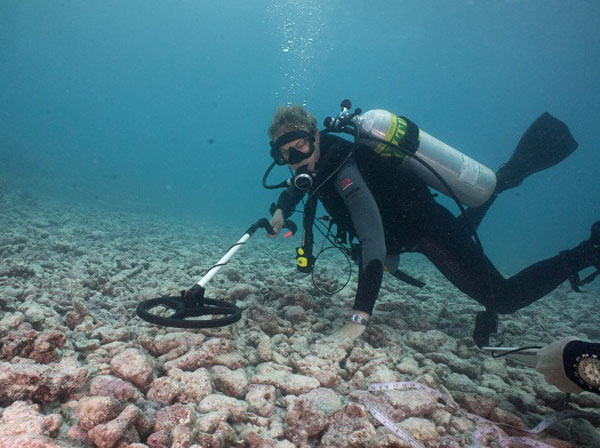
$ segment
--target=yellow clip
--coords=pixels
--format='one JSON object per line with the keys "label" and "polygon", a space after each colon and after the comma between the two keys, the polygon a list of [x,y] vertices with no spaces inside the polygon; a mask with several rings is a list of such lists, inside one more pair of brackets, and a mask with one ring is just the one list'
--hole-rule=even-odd
{"label": "yellow clip", "polygon": [[305,254],[304,253],[303,247],[302,249],[301,247],[297,249],[297,254],[301,256]]}
{"label": "yellow clip", "polygon": [[301,267],[306,267],[308,264],[308,259],[304,257],[298,257],[297,260],[297,265]]}

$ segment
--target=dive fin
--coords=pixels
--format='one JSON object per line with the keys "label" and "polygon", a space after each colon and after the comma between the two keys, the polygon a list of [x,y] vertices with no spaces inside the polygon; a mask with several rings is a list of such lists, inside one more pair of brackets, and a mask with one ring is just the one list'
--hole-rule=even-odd
{"label": "dive fin", "polygon": [[427,284],[423,282],[398,269],[395,272],[391,273],[392,275],[401,281],[413,286],[420,288],[422,288]]}
{"label": "dive fin", "polygon": [[508,162],[502,165],[496,173],[497,181],[496,188],[493,195],[480,207],[466,209],[466,215],[474,230],[478,227],[483,218],[499,194],[506,190],[513,188],[521,184],[524,179],[533,174],[553,166],[565,159],[577,148],[578,144],[574,139],[566,124],[545,111],[530,125],[521,138]]}
{"label": "dive fin", "polygon": [[543,112],[526,131],[521,138],[511,157],[507,163],[501,166],[497,173],[497,183],[495,194],[499,194],[505,190],[519,186],[524,179],[532,174],[553,166],[565,159],[577,148],[578,144],[574,139],[565,123],[552,116],[547,112]]}

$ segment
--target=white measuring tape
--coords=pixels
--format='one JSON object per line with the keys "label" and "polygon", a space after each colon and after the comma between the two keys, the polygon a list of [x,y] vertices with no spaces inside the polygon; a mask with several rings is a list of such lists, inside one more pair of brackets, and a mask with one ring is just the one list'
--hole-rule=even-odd
{"label": "white measuring tape", "polygon": [[[472,434],[472,448],[482,448],[481,444],[484,438],[492,435],[496,436],[501,448],[507,448],[516,443],[534,448],[554,448],[550,445],[527,437],[508,436],[501,429],[494,425],[510,427],[529,434],[540,434],[559,421],[570,418],[581,417],[593,420],[600,419],[600,415],[595,413],[575,410],[568,410],[555,413],[544,420],[531,430],[518,428],[508,424],[493,422],[477,415],[463,411],[449,394],[445,394],[418,382],[393,382],[389,383],[375,383],[368,386],[367,391],[376,392],[395,390],[420,390],[433,396],[437,399],[445,402],[462,416],[476,422],[488,425],[479,429]],[[401,439],[409,443],[412,448],[425,448],[421,443],[397,425],[368,399],[364,397],[361,401],[373,416],[377,420]]]}
{"label": "white measuring tape", "polygon": [[459,409],[459,406],[449,394],[444,394],[430,387],[418,382],[392,382],[390,383],[374,383],[368,386],[367,391],[374,391],[401,390],[403,391],[408,390],[420,390],[433,396],[437,399],[446,402],[450,407]]}
{"label": "white measuring tape", "polygon": [[411,448],[426,448],[412,436],[398,426],[388,417],[382,412],[370,401],[365,399],[361,401],[367,408],[374,418],[376,419],[397,436],[401,439],[411,444]]}

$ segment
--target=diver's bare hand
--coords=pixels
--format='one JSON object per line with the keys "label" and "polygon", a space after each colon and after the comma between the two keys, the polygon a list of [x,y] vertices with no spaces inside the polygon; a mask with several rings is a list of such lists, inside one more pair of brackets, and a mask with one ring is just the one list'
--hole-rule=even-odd
{"label": "diver's bare hand", "polygon": [[324,339],[328,342],[340,342],[347,338],[353,341],[359,338],[366,330],[366,326],[350,322],[352,323],[345,324],[341,329]]}
{"label": "diver's bare hand", "polygon": [[267,233],[268,238],[276,238],[280,233],[284,225],[285,221],[282,210],[278,208],[274,213],[270,221],[270,225],[273,227],[274,234]]}
{"label": "diver's bare hand", "polygon": [[340,329],[331,335],[323,339],[326,342],[340,342],[347,338],[353,341],[359,338],[366,330],[366,325],[365,325],[369,318],[369,314],[363,312],[357,311],[359,312],[354,311],[365,321],[365,324],[361,324],[353,322],[349,322]]}

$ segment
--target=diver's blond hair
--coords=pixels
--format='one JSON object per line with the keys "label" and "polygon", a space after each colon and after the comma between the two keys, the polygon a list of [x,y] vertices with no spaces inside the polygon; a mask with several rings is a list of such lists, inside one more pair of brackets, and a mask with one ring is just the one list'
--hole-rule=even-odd
{"label": "diver's blond hair", "polygon": [[307,132],[314,135],[317,130],[317,123],[315,117],[306,110],[303,106],[296,105],[294,106],[283,106],[278,108],[274,114],[268,130],[270,140],[274,141],[282,135],[289,132],[300,130]]}

